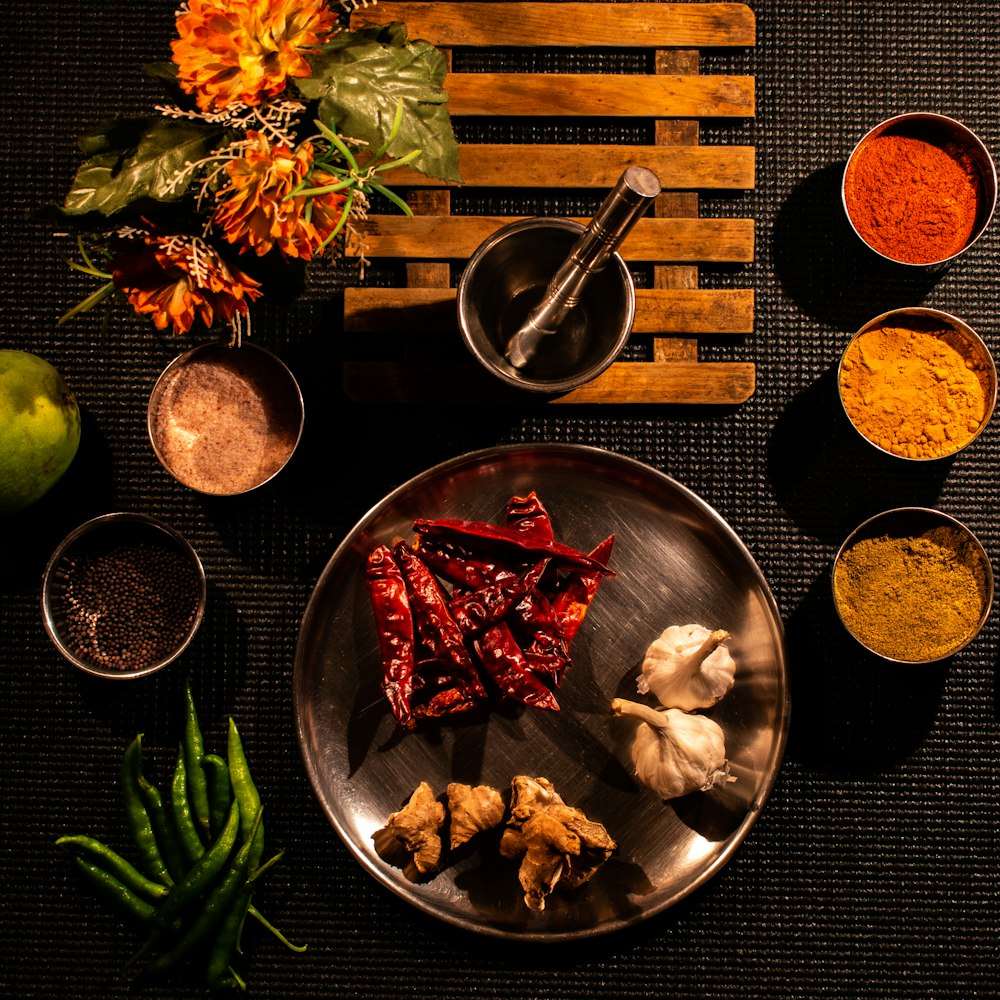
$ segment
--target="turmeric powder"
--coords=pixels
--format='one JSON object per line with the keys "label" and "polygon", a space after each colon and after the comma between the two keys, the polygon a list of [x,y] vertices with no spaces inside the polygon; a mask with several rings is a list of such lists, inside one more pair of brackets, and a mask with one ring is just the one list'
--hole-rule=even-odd
{"label": "turmeric powder", "polygon": [[986,358],[959,331],[919,317],[907,317],[907,325],[879,325],[864,331],[855,338],[845,353],[840,370],[840,395],[849,418],[863,436],[886,452],[912,459],[937,459],[957,452],[974,438],[988,418],[993,399],[992,378]]}

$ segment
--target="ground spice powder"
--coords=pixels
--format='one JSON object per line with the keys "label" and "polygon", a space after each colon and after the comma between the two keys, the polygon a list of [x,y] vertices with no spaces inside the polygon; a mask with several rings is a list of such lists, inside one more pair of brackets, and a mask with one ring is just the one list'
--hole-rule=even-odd
{"label": "ground spice powder", "polygon": [[301,420],[297,397],[291,392],[288,377],[259,356],[240,349],[220,348],[219,352],[196,356],[171,368],[160,383],[151,421],[153,436],[163,464],[180,482],[209,495],[233,495],[255,488],[277,474],[296,449]]}
{"label": "ground spice powder", "polygon": [[854,227],[867,244],[886,257],[909,264],[928,264],[942,261],[961,251],[973,237],[977,224],[980,195],[978,174],[969,154],[953,143],[938,144],[916,136],[886,133],[864,142],[851,158],[845,175],[844,194],[847,211]]}
{"label": "ground spice powder", "polygon": [[992,378],[984,356],[978,348],[953,329],[918,323],[914,317],[912,326],[890,325],[874,327],[857,335],[845,352],[840,371],[840,392],[847,415],[865,438],[890,453],[913,459],[934,459],[952,454],[973,440],[987,417],[992,397]]}
{"label": "ground spice powder", "polygon": [[835,598],[844,625],[867,647],[884,656],[903,661],[937,660],[957,650],[976,634],[988,596],[986,573],[981,553],[966,535],[953,526],[944,525],[914,536],[885,535],[856,541],[838,560],[834,573]]}

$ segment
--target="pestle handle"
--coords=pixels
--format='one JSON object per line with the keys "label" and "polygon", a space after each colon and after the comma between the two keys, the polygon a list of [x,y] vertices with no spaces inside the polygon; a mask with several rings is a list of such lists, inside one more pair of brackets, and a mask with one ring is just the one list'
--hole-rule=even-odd
{"label": "pestle handle", "polygon": [[634,225],[661,191],[661,185],[655,173],[642,166],[630,166],[624,171],[570,251],[567,257],[547,286],[543,299],[509,340],[506,349],[506,358],[515,368],[524,368],[532,361],[543,338],[556,332],[569,311],[577,305],[590,278],[603,268],[609,256],[616,251]]}

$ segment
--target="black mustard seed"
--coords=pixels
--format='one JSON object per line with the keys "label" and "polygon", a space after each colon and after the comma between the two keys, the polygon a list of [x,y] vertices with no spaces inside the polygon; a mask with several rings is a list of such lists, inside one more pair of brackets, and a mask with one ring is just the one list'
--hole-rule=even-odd
{"label": "black mustard seed", "polygon": [[196,618],[200,593],[199,579],[188,561],[177,550],[147,542],[128,542],[97,552],[81,554],[66,563],[64,641],[77,657],[99,668],[125,671],[146,668],[170,656],[185,641]]}

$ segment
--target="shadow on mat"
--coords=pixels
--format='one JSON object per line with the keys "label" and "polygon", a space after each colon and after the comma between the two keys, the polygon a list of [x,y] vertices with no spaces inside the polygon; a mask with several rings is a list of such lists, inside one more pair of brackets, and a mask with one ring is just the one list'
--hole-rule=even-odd
{"label": "shadow on mat", "polygon": [[869,320],[890,309],[919,305],[946,271],[930,275],[887,262],[867,250],[852,230],[847,219],[841,196],[841,182],[845,165],[841,162],[828,165],[808,176],[794,188],[780,209],[774,227],[772,250],[775,273],[784,290],[806,314],[837,328],[853,332]]}

